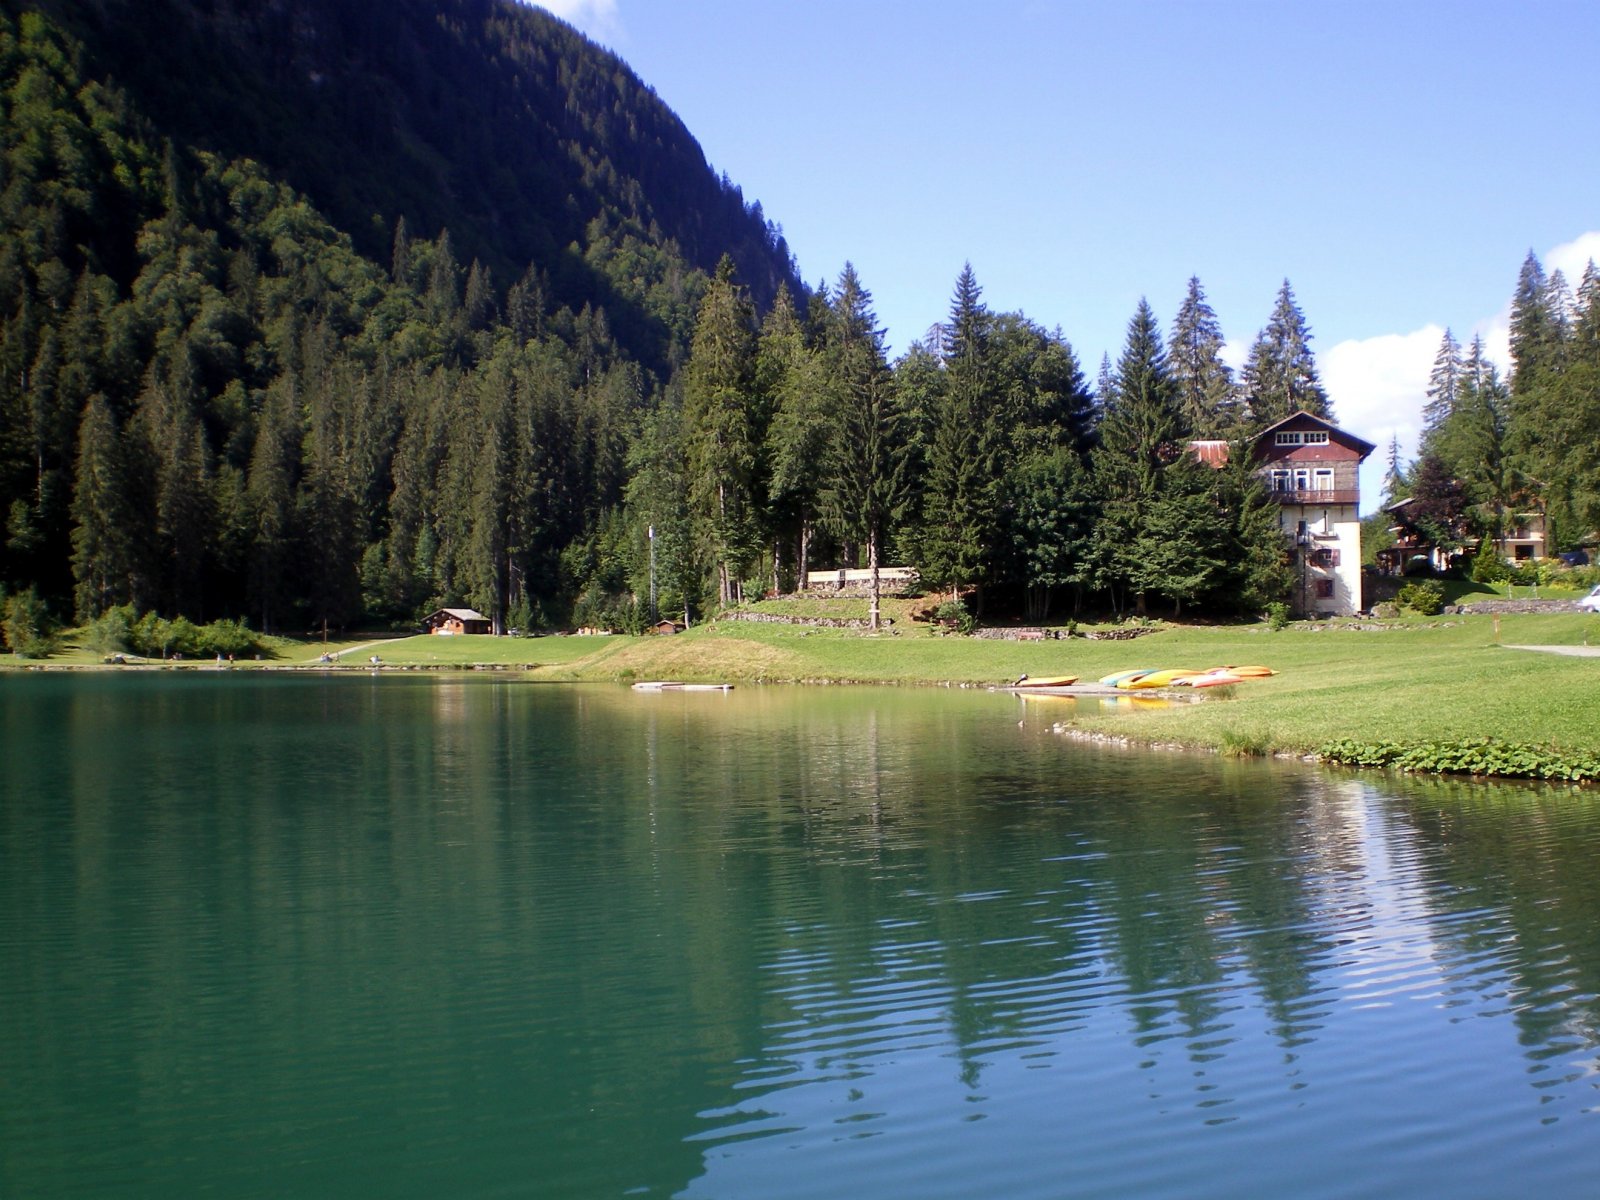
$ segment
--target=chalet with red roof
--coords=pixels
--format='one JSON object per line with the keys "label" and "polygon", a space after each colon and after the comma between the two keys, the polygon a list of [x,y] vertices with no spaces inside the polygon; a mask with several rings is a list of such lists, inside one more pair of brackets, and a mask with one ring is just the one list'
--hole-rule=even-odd
{"label": "chalet with red roof", "polygon": [[[1376,447],[1310,412],[1300,411],[1263,430],[1250,445],[1255,470],[1279,506],[1279,521],[1295,576],[1294,606],[1301,615],[1350,615],[1361,609],[1361,549],[1359,511],[1359,467]],[[1198,460],[1219,468],[1229,460],[1227,441],[1196,441],[1189,447]]]}

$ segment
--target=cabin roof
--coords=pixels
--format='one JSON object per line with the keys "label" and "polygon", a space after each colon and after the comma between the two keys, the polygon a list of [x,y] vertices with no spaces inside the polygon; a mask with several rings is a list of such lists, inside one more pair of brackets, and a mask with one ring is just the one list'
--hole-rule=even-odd
{"label": "cabin roof", "polygon": [[1366,441],[1336,426],[1333,422],[1304,410],[1301,410],[1263,429],[1253,440],[1259,445],[1271,434],[1291,424],[1303,424],[1308,422],[1323,428],[1346,444],[1358,450],[1363,460],[1376,449],[1375,444]]}

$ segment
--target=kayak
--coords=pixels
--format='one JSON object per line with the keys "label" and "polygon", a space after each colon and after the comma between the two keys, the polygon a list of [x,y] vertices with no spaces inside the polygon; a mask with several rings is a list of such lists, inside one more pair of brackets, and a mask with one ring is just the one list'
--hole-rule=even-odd
{"label": "kayak", "polygon": [[1143,689],[1170,686],[1178,681],[1202,673],[1185,669],[1166,669],[1144,673],[1129,680],[1120,682],[1115,686],[1119,688],[1134,689]]}
{"label": "kayak", "polygon": [[1025,675],[1009,686],[1013,689],[1020,689],[1069,686],[1076,683],[1079,677],[1075,675],[1069,675],[1038,677]]}
{"label": "kayak", "polygon": [[1242,678],[1268,677],[1277,673],[1273,668],[1259,665],[1249,666],[1229,666],[1224,669]]}
{"label": "kayak", "polygon": [[1120,686],[1122,681],[1150,673],[1150,669],[1138,669],[1114,673],[1101,678],[1099,682],[1106,686]]}
{"label": "kayak", "polygon": [[1173,686],[1202,688],[1242,682],[1242,677],[1224,669],[1218,669],[1175,681]]}

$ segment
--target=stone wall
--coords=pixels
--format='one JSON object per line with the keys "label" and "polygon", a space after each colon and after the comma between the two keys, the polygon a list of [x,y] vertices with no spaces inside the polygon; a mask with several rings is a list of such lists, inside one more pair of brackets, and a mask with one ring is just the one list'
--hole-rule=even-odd
{"label": "stone wall", "polygon": [[1479,601],[1461,605],[1446,605],[1442,612],[1456,614],[1478,614],[1511,613],[1521,614],[1538,613],[1581,612],[1577,600],[1549,600],[1523,599],[1511,600]]}

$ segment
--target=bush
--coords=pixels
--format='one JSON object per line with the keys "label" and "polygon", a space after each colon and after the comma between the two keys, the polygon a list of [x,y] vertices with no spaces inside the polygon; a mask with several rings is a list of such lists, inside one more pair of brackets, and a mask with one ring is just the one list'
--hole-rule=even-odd
{"label": "bush", "polygon": [[1270,630],[1279,631],[1287,627],[1290,620],[1290,613],[1288,605],[1281,601],[1274,601],[1267,606],[1265,618]]}
{"label": "bush", "polygon": [[47,607],[34,587],[7,597],[0,611],[0,632],[10,650],[23,658],[40,659],[47,657],[54,649],[54,624]]}
{"label": "bush", "polygon": [[1510,579],[1512,574],[1511,569],[1503,559],[1486,548],[1473,559],[1470,576],[1473,581],[1488,584],[1502,583]]}
{"label": "bush", "polygon": [[1348,739],[1326,743],[1317,750],[1320,758],[1327,762],[1353,766],[1386,767],[1411,772],[1477,775],[1571,781],[1592,781],[1600,777],[1600,757],[1590,754],[1565,752],[1555,748],[1503,742],[1488,738],[1406,744],[1392,741],[1366,742]]}
{"label": "bush", "polygon": [[963,601],[959,599],[942,602],[934,611],[934,620],[941,623],[954,623],[956,630],[963,634],[969,634],[976,628],[976,619]]}
{"label": "bush", "polygon": [[219,620],[195,630],[194,645],[196,653],[206,656],[220,655],[225,657],[244,656],[262,649],[255,634],[242,621],[228,620]]}
{"label": "bush", "polygon": [[1400,605],[1422,615],[1428,616],[1436,615],[1442,611],[1444,603],[1444,593],[1442,585],[1431,579],[1408,584],[1401,588],[1397,598]]}
{"label": "bush", "polygon": [[110,655],[132,650],[133,646],[132,633],[136,620],[136,613],[132,605],[124,605],[108,609],[89,625],[85,641],[88,648],[102,655]]}

